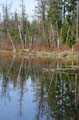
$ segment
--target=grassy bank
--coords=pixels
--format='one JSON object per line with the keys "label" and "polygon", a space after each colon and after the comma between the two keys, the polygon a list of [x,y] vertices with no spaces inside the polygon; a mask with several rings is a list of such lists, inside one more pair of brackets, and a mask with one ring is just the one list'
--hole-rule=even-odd
{"label": "grassy bank", "polygon": [[11,51],[5,50],[0,50],[0,54],[12,54],[26,56],[30,56],[43,57],[55,58],[59,58],[72,59],[79,59],[79,53],[76,53],[72,54],[72,52],[66,51],[61,52],[49,51],[29,51],[29,49],[23,49],[25,50],[21,50],[17,51],[15,50]]}

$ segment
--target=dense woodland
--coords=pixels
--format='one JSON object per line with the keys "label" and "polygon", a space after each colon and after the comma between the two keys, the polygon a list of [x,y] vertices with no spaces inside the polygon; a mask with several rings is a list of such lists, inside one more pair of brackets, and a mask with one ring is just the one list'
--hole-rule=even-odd
{"label": "dense woodland", "polygon": [[74,46],[77,42],[78,44],[79,18],[79,0],[35,0],[35,2],[37,2],[34,13],[35,13],[34,17],[31,22],[28,18],[29,15],[25,14],[28,12],[25,9],[24,1],[22,0],[20,0],[21,5],[20,7],[21,11],[19,14],[16,9],[14,13],[12,13],[10,9],[12,9],[8,3],[7,5],[7,1],[5,5],[4,4],[0,6],[2,10],[0,18],[0,47],[3,48],[7,48],[12,47],[14,50],[19,47],[19,48],[24,49],[28,47],[28,48],[33,49],[34,47],[41,48],[39,47],[55,48],[61,49],[63,44],[64,44],[70,47],[70,48],[74,48]]}

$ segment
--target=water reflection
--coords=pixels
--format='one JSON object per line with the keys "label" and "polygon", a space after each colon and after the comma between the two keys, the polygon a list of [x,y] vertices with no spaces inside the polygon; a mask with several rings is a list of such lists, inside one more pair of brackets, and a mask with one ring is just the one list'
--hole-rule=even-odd
{"label": "water reflection", "polygon": [[38,58],[19,58],[14,56],[10,57],[3,57],[1,55],[0,60],[0,108],[0,119],[4,120],[8,119],[12,120],[16,119],[17,120],[63,120],[78,120],[79,116],[79,75],[77,71],[77,73],[71,72],[73,71],[68,72],[56,71],[58,69],[62,68],[67,68],[71,67],[75,65],[78,67],[78,62],[73,61],[68,62],[60,60],[55,60],[45,59],[45,60]]}

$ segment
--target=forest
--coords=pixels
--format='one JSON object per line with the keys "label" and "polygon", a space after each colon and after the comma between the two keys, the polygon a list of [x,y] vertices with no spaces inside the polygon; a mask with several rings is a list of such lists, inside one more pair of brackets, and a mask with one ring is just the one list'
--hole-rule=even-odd
{"label": "forest", "polygon": [[[2,0],[0,3],[0,120],[79,120],[79,0]],[[29,10],[32,10],[31,5],[33,3],[35,3],[33,9],[33,16]]]}
{"label": "forest", "polygon": [[6,2],[6,4],[2,4],[1,7],[2,11],[0,15],[0,49],[16,50],[19,49],[27,49],[31,50],[35,48],[39,50],[43,48],[43,49],[54,50],[59,49],[59,50],[64,48],[64,50],[66,45],[66,49],[69,48],[73,50],[74,50],[75,45],[78,45],[79,33],[79,0],[35,0],[36,4],[34,12],[35,13],[33,18],[31,22],[28,18],[29,14],[27,16],[24,1],[25,0],[20,0],[21,5],[20,8],[21,12],[19,14],[16,9],[14,13],[11,13],[11,9],[10,5]]}

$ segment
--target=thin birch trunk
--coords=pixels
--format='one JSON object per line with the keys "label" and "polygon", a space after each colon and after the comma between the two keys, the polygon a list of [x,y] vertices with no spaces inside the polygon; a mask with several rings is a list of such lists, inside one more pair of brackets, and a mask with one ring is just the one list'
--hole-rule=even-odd
{"label": "thin birch trunk", "polygon": [[14,45],[13,41],[9,32],[8,31],[8,35],[10,39],[10,41],[12,45],[14,51],[16,51],[16,49]]}
{"label": "thin birch trunk", "polygon": [[21,29],[19,24],[18,26],[19,34],[21,42],[22,48],[23,49],[24,49],[24,45],[21,33]]}

